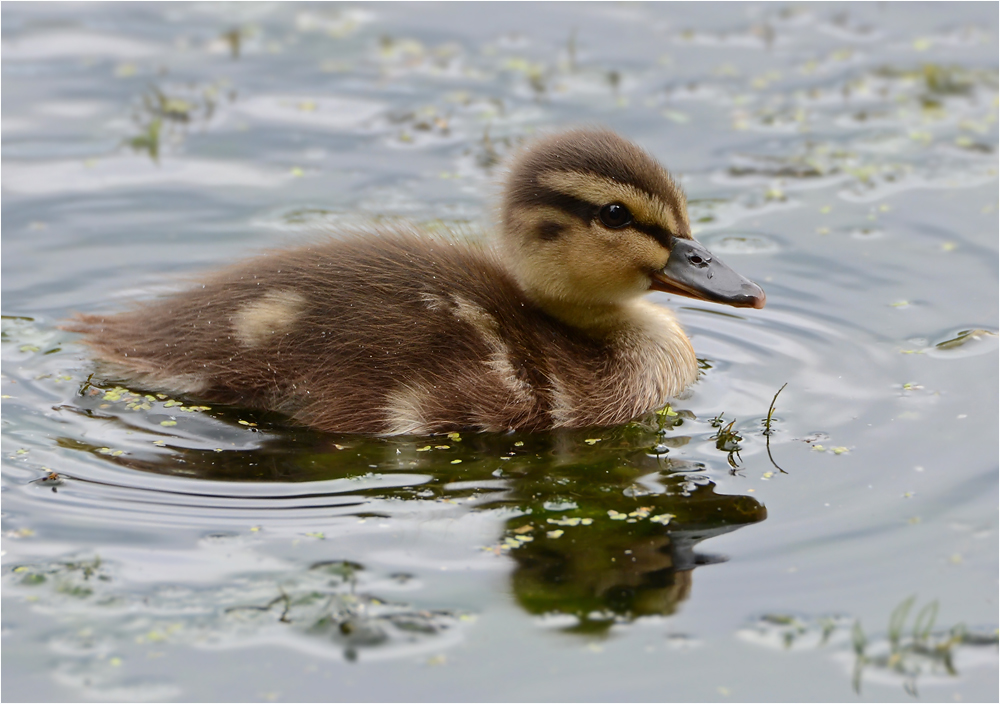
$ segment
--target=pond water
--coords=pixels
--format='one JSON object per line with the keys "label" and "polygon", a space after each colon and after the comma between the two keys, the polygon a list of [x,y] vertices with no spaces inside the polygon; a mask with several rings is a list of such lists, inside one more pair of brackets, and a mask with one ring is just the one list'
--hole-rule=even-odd
{"label": "pond water", "polygon": [[[18,700],[993,700],[998,698],[998,391],[997,4],[549,5],[3,4],[3,75],[3,699]],[[73,311],[111,311],[176,287],[179,280],[256,252],[349,225],[400,218],[478,238],[490,226],[503,156],[533,133],[576,124],[606,124],[646,147],[682,179],[699,239],[768,292],[767,308],[750,312],[656,294],[650,297],[677,310],[703,364],[702,379],[670,408],[624,427],[560,433],[379,438],[324,435],[290,427],[278,418],[120,387],[100,379],[76,337],[57,328]]]}

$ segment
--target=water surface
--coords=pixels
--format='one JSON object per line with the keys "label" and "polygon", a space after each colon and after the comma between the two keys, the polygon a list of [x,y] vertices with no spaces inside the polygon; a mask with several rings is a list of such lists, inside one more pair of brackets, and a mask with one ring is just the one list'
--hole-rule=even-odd
{"label": "water surface", "polygon": [[[995,4],[551,5],[5,4],[3,8],[3,697],[10,700],[874,700],[997,699],[997,145],[997,9]],[[670,408],[621,428],[540,434],[373,438],[323,435],[290,427],[279,418],[117,387],[99,377],[75,337],[56,326],[74,311],[109,311],[174,288],[186,276],[327,230],[398,218],[479,238],[492,225],[503,157],[533,133],[574,124],[606,124],[645,146],[678,176],[688,195],[698,238],[768,292],[767,308],[750,312],[653,294],[678,312],[703,363],[701,380]]]}

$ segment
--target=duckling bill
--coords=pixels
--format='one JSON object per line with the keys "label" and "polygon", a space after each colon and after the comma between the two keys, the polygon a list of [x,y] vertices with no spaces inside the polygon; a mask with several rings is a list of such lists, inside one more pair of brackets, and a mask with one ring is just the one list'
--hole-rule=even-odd
{"label": "duckling bill", "polygon": [[327,240],[246,260],[207,277],[200,286],[114,315],[78,315],[67,328],[81,333],[109,375],[148,389],[283,413],[297,422],[323,431],[380,434],[429,434],[459,430],[506,431],[617,425],[662,406],[697,378],[695,351],[671,311],[642,298],[650,289],[741,307],[762,308],[764,291],[719,261],[692,238],[684,194],[663,167],[642,149],[607,130],[574,130],[539,140],[513,159],[504,194],[500,227],[493,241],[480,243],[434,237],[406,226],[340,233]]}

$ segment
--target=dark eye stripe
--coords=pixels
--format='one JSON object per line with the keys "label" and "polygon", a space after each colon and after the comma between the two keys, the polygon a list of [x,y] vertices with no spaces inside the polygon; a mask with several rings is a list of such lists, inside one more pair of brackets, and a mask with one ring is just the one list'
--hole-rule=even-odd
{"label": "dark eye stripe", "polygon": [[552,190],[542,190],[538,195],[538,202],[554,207],[582,220],[589,221],[594,218],[598,211],[600,206],[595,205],[581,199]]}
{"label": "dark eye stripe", "polygon": [[[600,209],[604,204],[594,204],[582,199],[550,189],[540,188],[533,192],[531,201],[523,204],[527,207],[541,203],[561,210],[585,222],[589,222],[598,216]],[[672,235],[667,229],[655,224],[645,224],[634,220],[629,226],[651,237],[665,248],[669,249]]]}
{"label": "dark eye stripe", "polygon": [[646,224],[638,222],[633,222],[631,227],[653,238],[666,249],[670,249],[672,235],[668,230],[658,225],[652,224]]}

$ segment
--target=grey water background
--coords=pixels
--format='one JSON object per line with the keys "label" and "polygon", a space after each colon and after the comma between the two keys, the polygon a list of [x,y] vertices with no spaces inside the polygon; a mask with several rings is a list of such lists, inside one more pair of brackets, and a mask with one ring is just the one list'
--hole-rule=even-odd
{"label": "grey water background", "polygon": [[[998,699],[997,4],[901,4],[7,4],[2,7],[2,235],[3,699],[46,700],[992,700]],[[396,217],[478,238],[491,226],[504,155],[532,134],[578,124],[606,124],[646,147],[679,177],[689,197],[698,239],[768,291],[767,308],[749,312],[653,294],[678,312],[704,365],[703,378],[669,411],[623,428],[552,434],[379,439],[316,435],[240,409],[206,408],[101,381],[75,337],[56,326],[74,311],[113,311],[236,258],[338,229]],[[773,400],[769,448],[762,430]]]}

